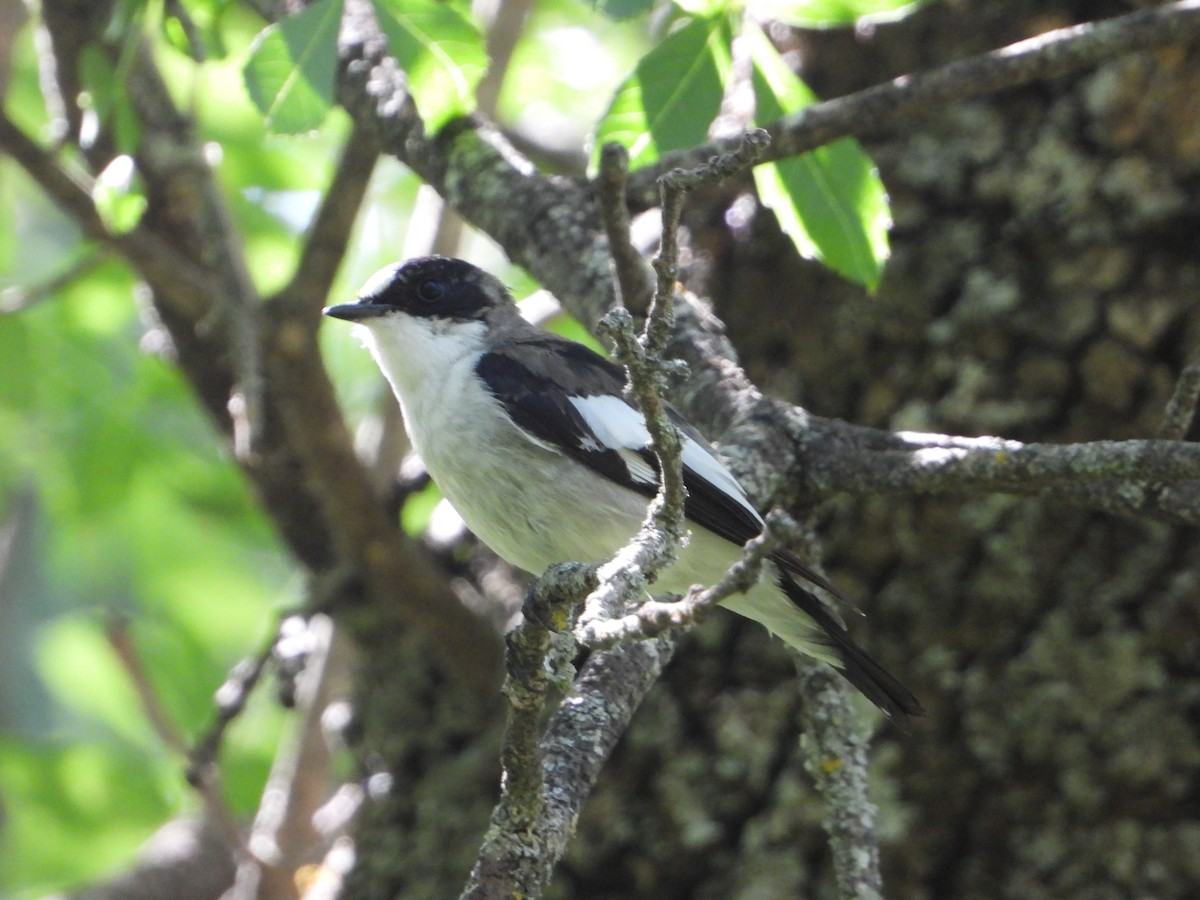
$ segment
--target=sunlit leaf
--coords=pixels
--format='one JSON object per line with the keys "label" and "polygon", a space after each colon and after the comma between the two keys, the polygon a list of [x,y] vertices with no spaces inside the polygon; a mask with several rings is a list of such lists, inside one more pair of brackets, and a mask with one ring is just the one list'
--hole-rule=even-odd
{"label": "sunlit leaf", "polygon": [[629,150],[631,168],[646,165],[666,151],[688,147],[704,140],[708,130],[720,107],[729,70],[731,33],[727,17],[693,19],[664,40],[639,62],[634,72],[619,88],[607,113],[597,127],[594,142],[596,153],[605,143],[618,142]]}
{"label": "sunlit leaf", "polygon": [[411,494],[406,500],[401,510],[401,525],[405,532],[414,536],[420,535],[426,529],[435,508],[442,498],[442,494],[435,484],[431,482],[422,489]]}
{"label": "sunlit leaf", "polygon": [[381,29],[388,41],[390,51],[407,77],[409,90],[428,129],[435,132],[451,119],[468,113],[474,108],[474,90],[487,68],[487,55],[482,35],[474,24],[451,6],[431,0],[373,0]]}
{"label": "sunlit leaf", "polygon": [[340,0],[320,0],[297,13],[267,27],[255,40],[244,70],[245,84],[252,99],[265,116],[269,128],[280,133],[295,134],[313,130],[321,125],[332,104],[337,56],[336,43],[342,7]]}
{"label": "sunlit leaf", "polygon": [[[888,252],[887,233],[889,222],[885,190],[871,161],[856,140],[844,139],[796,157],[756,167],[754,173],[760,199],[775,212],[781,226],[805,257],[819,259],[847,278],[871,288],[877,287]],[[792,72],[757,26],[748,26],[744,35],[750,43],[758,124],[767,124],[814,101],[810,90]]]}

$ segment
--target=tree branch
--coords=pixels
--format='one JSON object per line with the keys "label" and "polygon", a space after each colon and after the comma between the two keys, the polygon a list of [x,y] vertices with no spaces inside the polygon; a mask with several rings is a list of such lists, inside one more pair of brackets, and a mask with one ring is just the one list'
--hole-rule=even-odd
{"label": "tree branch", "polygon": [[[899,123],[904,117],[937,108],[956,101],[984,95],[1081,69],[1126,53],[1193,41],[1200,37],[1200,0],[1182,0],[1104,20],[1063,28],[930,71],[906,75],[855,93],[809,106],[767,127],[772,143],[763,161],[774,161],[797,155],[844,137],[881,133]],[[725,140],[665,154],[655,164],[632,174],[629,180],[629,204],[634,209],[647,209],[657,201],[656,180],[671,168],[693,166],[732,147],[732,141]]]}
{"label": "tree branch", "polygon": [[[542,721],[548,691],[555,682],[562,682],[568,692],[575,673],[568,660],[558,666],[551,663],[552,648],[557,636],[570,639],[574,608],[596,584],[595,567],[568,563],[549,570],[531,585],[525,598],[523,623],[508,635],[506,660],[508,672],[503,691],[511,707],[502,750],[502,794],[492,813],[489,827],[464,892],[463,897],[495,896],[498,873],[512,873],[515,859],[527,858],[539,850],[529,839],[542,820],[548,795],[543,782],[544,753],[540,742]],[[536,895],[544,881],[528,880],[537,878],[534,868],[519,880],[522,890]],[[543,869],[547,878],[553,861]]]}
{"label": "tree branch", "polygon": [[169,279],[175,290],[169,295],[181,304],[182,311],[191,316],[202,316],[211,301],[211,287],[201,270],[143,224],[120,236],[109,231],[92,200],[90,180],[80,173],[72,172],[53,155],[26,135],[4,112],[0,109],[0,148],[24,169],[27,173],[87,237],[111,247],[123,256],[151,283],[162,283]]}
{"label": "tree branch", "polygon": [[809,455],[804,474],[809,489],[818,497],[839,493],[855,495],[890,494],[970,494],[997,492],[1046,497],[1124,515],[1144,516],[1187,524],[1200,524],[1200,507],[1195,498],[1200,485],[1200,444],[1160,440],[1103,441],[1057,445],[1020,442],[989,437],[971,438],[905,433],[889,435],[825,420],[814,420],[816,433],[804,438],[817,442],[831,439],[830,452]]}
{"label": "tree branch", "polygon": [[648,311],[654,288],[649,270],[644,259],[632,245],[630,234],[631,225],[629,211],[624,199],[628,173],[628,153],[620,144],[610,143],[601,148],[599,172],[596,180],[599,208],[612,258],[620,303],[636,315],[643,315]]}
{"label": "tree branch", "polygon": [[869,743],[863,735],[852,692],[847,683],[827,666],[793,653],[806,702],[801,711],[802,731],[800,741],[805,767],[825,801],[826,811],[823,826],[829,838],[839,897],[872,900],[883,897],[878,842],[875,832],[876,806],[869,800]]}
{"label": "tree branch", "polygon": [[1166,440],[1104,441],[1057,445],[1019,442],[995,437],[974,437],[890,432],[817,416],[763,396],[736,365],[736,354],[717,320],[693,297],[679,308],[676,333],[668,351],[689,363],[690,376],[675,398],[700,421],[707,422],[738,477],[753,496],[787,507],[812,504],[839,493],[851,495],[976,494],[989,491],[1033,495],[1123,515],[1158,518],[1183,524],[1200,524],[1200,445]]}
{"label": "tree branch", "polygon": [[[163,706],[156,689],[149,677],[124,617],[114,613],[106,627],[106,638],[137,694],[143,712],[155,733],[166,748],[181,756],[188,755],[188,749],[180,731]],[[236,818],[225,802],[215,768],[208,769],[205,777],[192,778],[192,771],[189,764],[189,781],[203,805],[205,822],[212,831],[224,841],[230,855],[236,859],[246,856],[245,838]]]}
{"label": "tree branch", "polygon": [[544,792],[539,816],[522,835],[508,835],[478,860],[463,896],[472,900],[489,900],[496,897],[538,896],[549,880],[554,866],[565,851],[580,811],[613,747],[625,732],[634,712],[673,654],[677,641],[669,634],[652,640],[635,642],[593,656],[552,718],[542,741],[542,782],[554,787]]}
{"label": "tree branch", "polygon": [[1200,401],[1200,347],[1196,347],[1192,352],[1178,378],[1172,395],[1167,404],[1157,436],[1161,439],[1184,440],[1194,421]]}
{"label": "tree branch", "polygon": [[11,287],[0,290],[0,314],[14,313],[28,309],[49,298],[57,295],[90,275],[108,259],[109,255],[103,248],[89,247],[84,254],[69,264],[61,271],[35,284]]}
{"label": "tree branch", "polygon": [[581,626],[578,637],[581,644],[594,649],[607,649],[621,642],[657,636],[668,630],[700,622],[724,599],[747,590],[758,582],[765,561],[773,551],[783,545],[796,530],[794,522],[782,512],[774,511],[767,516],[767,526],[761,534],[746,544],[740,557],[720,581],[709,587],[695,587],[682,597],[674,600],[650,599],[623,616],[606,619],[597,619]]}
{"label": "tree branch", "polygon": [[361,125],[354,123],[347,141],[342,148],[333,176],[306,234],[304,244],[296,270],[285,288],[267,302],[265,314],[268,319],[295,313],[315,331],[320,321],[315,314],[326,302],[336,274],[345,256],[347,247],[379,154],[373,135]]}
{"label": "tree branch", "polygon": [[843,492],[856,494],[901,493],[908,494],[995,491],[1010,493],[1043,493],[1046,488],[1077,485],[1084,482],[1177,483],[1200,480],[1200,445],[1158,440],[1101,441],[1059,445],[1016,442],[997,438],[959,438],[901,433],[896,436],[911,449],[836,453],[822,459],[810,476],[813,487],[822,493]]}

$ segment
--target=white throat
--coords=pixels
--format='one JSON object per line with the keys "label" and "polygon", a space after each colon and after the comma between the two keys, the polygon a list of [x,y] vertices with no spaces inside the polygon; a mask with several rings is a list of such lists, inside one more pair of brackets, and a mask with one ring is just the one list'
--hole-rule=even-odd
{"label": "white throat", "polygon": [[444,379],[447,373],[464,365],[472,367],[485,348],[486,325],[482,322],[458,322],[394,314],[375,318],[356,327],[357,333],[384,373],[402,403],[407,407],[425,393],[437,393],[436,384],[428,384]]}

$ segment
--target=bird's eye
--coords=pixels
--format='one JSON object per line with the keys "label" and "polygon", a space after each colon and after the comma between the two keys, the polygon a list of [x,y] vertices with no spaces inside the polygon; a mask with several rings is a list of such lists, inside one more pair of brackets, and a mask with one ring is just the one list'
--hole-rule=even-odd
{"label": "bird's eye", "polygon": [[427,279],[419,284],[417,290],[418,295],[422,301],[429,303],[439,300],[446,293],[446,285],[441,281],[437,279]]}

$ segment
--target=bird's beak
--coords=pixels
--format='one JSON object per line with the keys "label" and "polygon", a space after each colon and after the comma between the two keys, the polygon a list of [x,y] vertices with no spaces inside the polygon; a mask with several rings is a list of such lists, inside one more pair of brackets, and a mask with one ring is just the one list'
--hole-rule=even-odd
{"label": "bird's beak", "polygon": [[362,301],[357,302],[330,306],[323,309],[323,315],[350,321],[358,321],[382,315],[389,311],[389,307],[383,305],[366,303]]}

